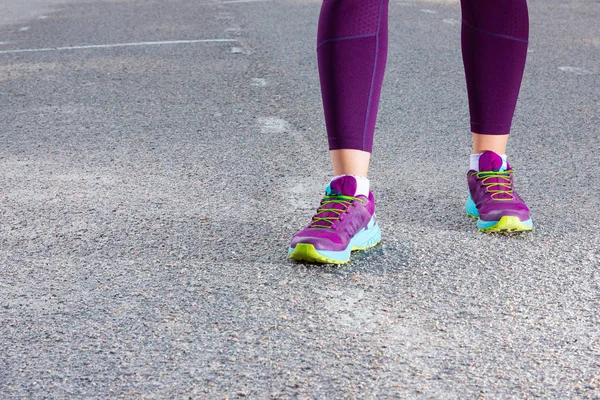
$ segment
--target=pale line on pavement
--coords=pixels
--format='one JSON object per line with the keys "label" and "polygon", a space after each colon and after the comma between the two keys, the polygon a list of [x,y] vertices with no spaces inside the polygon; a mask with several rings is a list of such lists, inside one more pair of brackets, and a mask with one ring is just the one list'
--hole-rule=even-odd
{"label": "pale line on pavement", "polygon": [[582,68],[567,66],[561,66],[563,67],[558,67],[559,70],[566,72],[582,75],[592,74],[592,72],[588,70]]}
{"label": "pale line on pavement", "polygon": [[184,40],[164,41],[144,42],[124,43],[112,44],[92,45],[72,46],[48,48],[26,49],[4,50],[0,51],[0,54],[9,54],[31,52],[38,52],[59,51],[70,50],[93,49],[114,48],[121,47],[144,46],[172,45],[179,44],[209,43],[228,42],[237,42],[237,39],[204,39],[200,40]]}

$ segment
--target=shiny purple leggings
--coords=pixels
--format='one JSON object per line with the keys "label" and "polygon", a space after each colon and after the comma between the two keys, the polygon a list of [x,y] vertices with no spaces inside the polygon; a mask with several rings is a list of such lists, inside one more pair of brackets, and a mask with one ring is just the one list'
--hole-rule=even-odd
{"label": "shiny purple leggings", "polygon": [[[320,13],[317,44],[318,62],[323,102],[330,149],[355,149],[371,152],[379,100],[386,62],[388,46],[388,0],[324,0]],[[461,0],[462,16],[462,50],[468,93],[472,133],[505,135],[509,133],[525,65],[528,37],[528,16],[526,0]]]}

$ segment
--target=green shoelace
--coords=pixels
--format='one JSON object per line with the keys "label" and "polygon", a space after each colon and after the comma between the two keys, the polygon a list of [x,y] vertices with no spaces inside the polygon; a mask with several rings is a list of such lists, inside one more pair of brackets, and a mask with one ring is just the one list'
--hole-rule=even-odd
{"label": "green shoelace", "polygon": [[[513,193],[514,191],[511,185],[511,176],[514,170],[508,170],[504,171],[498,172],[493,171],[477,172],[472,173],[471,176],[476,176],[478,181],[481,181],[482,186],[486,187],[486,192],[491,194],[491,199],[499,201],[508,201],[514,199]],[[498,179],[503,181],[488,182],[490,179]],[[502,189],[491,189],[492,186],[497,186]],[[502,194],[509,196],[507,197],[496,197]]]}
{"label": "green shoelace", "polygon": [[[356,197],[340,195],[326,195],[321,201],[320,205],[312,219],[311,228],[322,228],[331,229],[336,221],[341,220],[341,215],[346,213],[349,206],[355,201],[359,201],[362,203],[361,199]],[[320,217],[319,215],[326,212],[331,212],[337,215],[334,216]],[[344,207],[341,209],[331,208],[331,204],[339,204]],[[319,225],[318,222],[325,222],[330,225]]]}

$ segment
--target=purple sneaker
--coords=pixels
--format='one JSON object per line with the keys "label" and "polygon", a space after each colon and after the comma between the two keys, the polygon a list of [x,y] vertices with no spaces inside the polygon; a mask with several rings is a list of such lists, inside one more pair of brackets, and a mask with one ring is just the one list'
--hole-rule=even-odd
{"label": "purple sneaker", "polygon": [[374,214],[375,204],[373,196],[371,192],[368,197],[361,195],[356,195],[357,184],[355,178],[351,176],[343,176],[336,179],[327,187],[325,195],[310,224],[304,229],[293,236],[288,253],[288,257],[295,260],[318,263],[343,264],[349,261],[352,250],[364,250],[374,246],[380,241],[381,233]]}
{"label": "purple sneaker", "polygon": [[485,151],[479,158],[479,172],[472,170],[468,172],[467,177],[469,189],[469,196],[466,203],[465,209],[468,215],[478,219],[477,226],[481,232],[507,232],[532,230],[532,221],[528,207],[520,198],[514,190],[513,172],[508,163],[504,162],[499,155],[491,151]]}

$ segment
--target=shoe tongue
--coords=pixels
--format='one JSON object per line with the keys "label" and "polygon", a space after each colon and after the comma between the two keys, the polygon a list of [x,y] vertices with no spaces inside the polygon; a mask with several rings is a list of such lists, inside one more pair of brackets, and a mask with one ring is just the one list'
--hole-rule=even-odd
{"label": "shoe tongue", "polygon": [[501,172],[509,169],[508,164],[503,160],[501,156],[496,153],[492,151],[486,151],[482,153],[479,159],[479,171],[484,172],[488,171]]}
{"label": "shoe tongue", "polygon": [[[479,157],[479,172],[503,172],[510,169],[509,163],[503,160],[501,156],[492,151],[486,151]],[[506,179],[498,178],[489,178],[485,180],[487,184],[495,182],[505,184],[509,183]],[[512,199],[511,195],[504,193],[496,193],[493,198],[500,199]],[[506,186],[501,186],[498,185],[494,186],[489,186],[487,190],[508,190]]]}
{"label": "shoe tongue", "polygon": [[[357,183],[355,178],[351,176],[341,176],[332,181],[326,188],[326,195],[329,196],[333,195],[355,196],[357,188]],[[332,202],[325,203],[324,208],[342,210],[346,209],[346,205]],[[339,213],[330,211],[325,211],[316,215],[321,218],[335,218],[339,217]],[[317,221],[312,224],[313,227],[331,227],[331,222],[325,221]]]}
{"label": "shoe tongue", "polygon": [[356,179],[352,176],[341,176],[332,181],[326,190],[326,195],[336,195],[355,196],[358,187]]}

